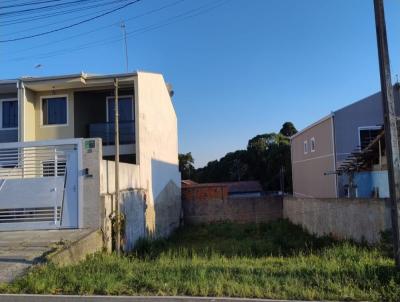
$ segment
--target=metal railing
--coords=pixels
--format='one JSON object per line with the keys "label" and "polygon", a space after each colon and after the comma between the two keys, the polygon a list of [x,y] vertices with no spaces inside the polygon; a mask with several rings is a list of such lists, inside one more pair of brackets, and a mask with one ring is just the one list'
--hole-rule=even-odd
{"label": "metal railing", "polygon": [[67,154],[68,150],[74,149],[74,145],[66,145],[62,146],[40,146],[30,147],[4,148],[0,148],[0,179],[3,183],[7,179],[32,178],[55,176],[63,176],[66,170]]}
{"label": "metal railing", "polygon": [[[115,127],[115,123],[107,123],[95,123],[89,125],[89,136],[95,138],[93,137],[98,137],[102,139],[102,145],[115,145],[114,135]],[[119,136],[120,144],[131,144],[135,143],[135,121],[119,121]]]}

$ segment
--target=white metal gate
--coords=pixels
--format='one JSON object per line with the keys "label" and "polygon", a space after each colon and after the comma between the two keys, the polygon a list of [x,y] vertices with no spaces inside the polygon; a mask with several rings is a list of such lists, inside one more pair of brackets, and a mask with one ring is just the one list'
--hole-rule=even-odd
{"label": "white metal gate", "polygon": [[0,144],[0,231],[5,230],[57,229],[62,228],[78,228],[78,144],[57,142],[58,143],[45,144],[44,142],[12,143]]}

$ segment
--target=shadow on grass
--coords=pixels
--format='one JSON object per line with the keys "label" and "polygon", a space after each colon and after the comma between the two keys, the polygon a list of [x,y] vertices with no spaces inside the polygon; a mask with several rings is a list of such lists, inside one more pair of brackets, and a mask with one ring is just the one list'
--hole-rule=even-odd
{"label": "shadow on grass", "polygon": [[206,225],[186,226],[179,229],[168,239],[164,239],[152,240],[142,239],[137,242],[136,247],[132,254],[142,259],[154,259],[158,257],[163,253],[174,254],[181,254],[184,250],[185,254],[210,257],[215,254],[221,255],[227,257],[245,257],[256,258],[268,256],[288,256],[303,253],[315,252],[338,243],[334,238],[330,236],[318,237],[311,235],[300,227],[293,224],[286,220],[279,220],[266,224],[236,224],[227,222],[210,224]]}

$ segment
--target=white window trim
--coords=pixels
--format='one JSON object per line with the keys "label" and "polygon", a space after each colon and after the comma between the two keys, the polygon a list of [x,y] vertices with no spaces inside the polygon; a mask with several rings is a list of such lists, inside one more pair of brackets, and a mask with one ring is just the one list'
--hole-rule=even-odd
{"label": "white window trim", "polygon": [[18,118],[18,120],[17,127],[7,128],[3,128],[2,112],[3,108],[3,102],[8,101],[16,101],[18,105],[18,98],[7,98],[5,99],[0,99],[0,130],[18,130],[19,120]]}
{"label": "white window trim", "polygon": [[[310,150],[312,153],[316,151],[315,146],[315,137],[312,137],[310,140]],[[313,147],[314,144],[314,149]]]}
{"label": "white window trim", "polygon": [[[132,104],[132,119],[134,122],[135,118],[134,114],[135,112],[135,107],[133,95],[122,95],[117,97],[119,98],[117,99],[122,98],[131,98]],[[108,105],[110,99],[114,99],[116,97],[112,96],[107,96],[106,99],[106,120],[107,124],[109,122],[109,118]]]}
{"label": "white window trim", "polygon": [[[44,95],[40,97],[40,127],[42,128],[61,127],[68,127],[69,125],[69,99],[67,94],[62,94],[64,95]],[[43,99],[60,98],[65,96],[66,100],[66,120],[67,122],[63,124],[53,124],[47,125],[43,124],[43,106],[42,108],[43,103]]]}
{"label": "white window trim", "polygon": [[362,126],[358,127],[358,143],[360,147],[361,145],[361,138],[360,131],[363,130],[377,130],[382,129],[383,131],[383,127],[381,126],[373,125],[375,126]]}
{"label": "white window trim", "polygon": [[305,140],[303,143],[303,148],[304,154],[308,154],[308,140]]}

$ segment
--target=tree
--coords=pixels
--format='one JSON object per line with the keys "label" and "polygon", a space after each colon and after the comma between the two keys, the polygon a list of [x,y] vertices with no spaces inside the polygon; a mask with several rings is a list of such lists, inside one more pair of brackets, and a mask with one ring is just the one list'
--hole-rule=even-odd
{"label": "tree", "polygon": [[193,165],[194,164],[194,160],[192,155],[190,151],[189,153],[184,154],[180,154],[178,155],[179,163],[179,170],[181,173],[182,179],[189,179],[194,176],[195,169]]}
{"label": "tree", "polygon": [[293,123],[289,122],[285,122],[282,126],[281,131],[280,129],[280,134],[281,134],[287,137],[291,137],[292,136],[298,132],[296,128],[294,127]]}
{"label": "tree", "polygon": [[283,124],[279,133],[266,133],[257,135],[249,140],[247,146],[247,150],[238,150],[234,152],[230,152],[218,160],[210,161],[205,167],[194,170],[193,180],[200,182],[217,182],[247,180],[259,180],[265,190],[272,191],[276,191],[280,190],[280,178],[282,167],[284,171],[284,184],[286,192],[290,192],[292,189],[290,142],[289,137],[298,131],[290,121]]}

